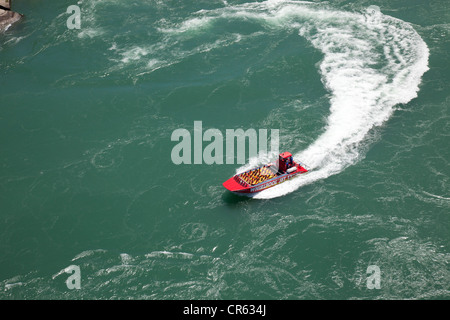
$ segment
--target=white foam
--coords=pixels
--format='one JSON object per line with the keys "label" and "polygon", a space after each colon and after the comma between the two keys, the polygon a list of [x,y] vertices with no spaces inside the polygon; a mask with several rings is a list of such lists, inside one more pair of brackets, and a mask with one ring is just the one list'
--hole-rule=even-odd
{"label": "white foam", "polygon": [[[241,42],[256,36],[261,37],[261,32],[249,35],[233,34],[218,34],[216,39],[189,48],[189,40],[199,35],[198,31],[206,31],[221,19],[229,23],[235,20],[252,21],[262,27],[263,32],[291,32],[296,29],[300,37],[305,38],[324,56],[319,65],[319,71],[324,85],[330,94],[330,111],[323,133],[303,151],[289,150],[294,153],[294,158],[306,164],[312,172],[259,193],[255,198],[271,198],[287,194],[305,185],[341,172],[364,157],[371,130],[385,123],[391,116],[398,104],[407,103],[417,96],[422,75],[428,70],[428,47],[414,29],[406,22],[383,14],[377,6],[371,6],[360,12],[344,12],[317,3],[277,0],[270,0],[263,2],[247,3],[235,6],[227,4],[224,8],[197,11],[191,19],[172,25],[165,20],[164,27],[160,29],[162,40],[156,45],[135,47],[125,50],[118,50],[122,56],[122,65],[145,58],[146,62],[146,70],[138,75],[146,74],[181,61],[192,55],[206,52]],[[268,160],[266,156],[250,159],[249,164],[238,169],[239,172]]]}
{"label": "white foam", "polygon": [[149,50],[150,49],[142,47],[136,46],[132,48],[127,50],[122,53],[121,53],[123,57],[120,62],[127,63],[133,61],[139,60],[144,56],[148,55],[149,54]]}
{"label": "white foam", "polygon": [[81,39],[86,38],[92,38],[97,37],[105,33],[104,32],[101,28],[84,28],[78,33],[78,37]]}
{"label": "white foam", "polygon": [[82,252],[74,257],[72,260],[73,261],[84,258],[90,256],[91,256],[97,253],[105,253],[106,251],[102,249],[97,249],[95,250],[87,250]]}
{"label": "white foam", "polygon": [[187,259],[191,259],[195,256],[193,254],[184,252],[179,252],[161,251],[154,251],[145,255],[146,258],[174,258]]}
{"label": "white foam", "polygon": [[[281,27],[294,26],[299,28],[299,34],[309,40],[314,47],[322,52],[324,57],[320,64],[320,72],[324,84],[331,94],[330,113],[324,133],[304,151],[294,153],[295,159],[305,162],[312,171],[308,174],[259,193],[255,198],[271,198],[281,196],[291,192],[302,186],[338,173],[356,162],[364,156],[364,143],[369,132],[389,119],[395,109],[395,105],[408,102],[417,96],[422,75],[428,70],[428,49],[425,43],[408,23],[385,15],[372,6],[367,12],[359,13],[342,12],[330,9],[318,9],[311,5],[280,1],[268,1],[251,6],[247,4],[245,9],[235,7],[239,15],[261,20],[271,25]],[[237,169],[241,172],[253,163]]]}

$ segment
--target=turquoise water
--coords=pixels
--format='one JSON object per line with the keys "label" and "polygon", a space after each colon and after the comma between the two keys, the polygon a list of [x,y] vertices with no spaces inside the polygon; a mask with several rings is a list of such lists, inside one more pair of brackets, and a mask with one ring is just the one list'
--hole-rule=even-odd
{"label": "turquoise water", "polygon": [[[262,1],[138,1],[97,0],[80,2],[81,29],[67,29],[67,7],[76,1],[17,1],[12,7],[27,17],[0,36],[0,149],[0,299],[449,299],[450,287],[449,93],[449,4],[445,1]],[[236,196],[224,190],[221,183],[239,171],[272,160],[273,154],[246,159],[246,164],[173,164],[170,154],[177,142],[171,141],[172,132],[183,127],[193,134],[194,121],[202,121],[203,129],[278,129],[280,151],[290,151],[311,170],[309,174],[263,192],[252,198]],[[81,289],[67,288],[65,269],[73,264],[81,269]],[[368,266],[380,267],[380,288],[368,289]]]}

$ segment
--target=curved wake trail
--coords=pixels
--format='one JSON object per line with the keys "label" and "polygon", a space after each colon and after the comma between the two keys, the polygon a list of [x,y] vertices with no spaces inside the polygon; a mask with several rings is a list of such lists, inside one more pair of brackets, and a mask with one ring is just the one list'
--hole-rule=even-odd
{"label": "curved wake trail", "polygon": [[[354,13],[313,11],[314,20],[308,19],[300,28],[299,34],[309,40],[314,47],[322,52],[324,57],[320,64],[320,71],[324,85],[331,92],[330,111],[325,130],[307,149],[294,155],[295,158],[304,162],[309,166],[310,172],[307,176],[298,178],[258,194],[256,198],[271,198],[281,196],[291,192],[302,186],[338,173],[361,159],[365,140],[370,130],[381,125],[390,118],[397,104],[406,103],[417,96],[422,75],[428,70],[428,48],[425,43],[410,25],[400,20],[382,14],[377,7],[369,7],[365,13]],[[292,6],[289,11],[296,12]],[[297,10],[299,16],[303,15]]]}
{"label": "curved wake trail", "polygon": [[314,4],[302,2],[268,1],[223,9],[222,16],[239,16],[256,19],[273,27],[299,29],[299,35],[305,38],[324,55],[320,65],[322,81],[331,94],[330,111],[324,131],[306,150],[294,154],[294,158],[307,164],[310,173],[259,193],[254,198],[270,198],[282,196],[294,191],[302,186],[338,173],[361,159],[367,136],[371,129],[381,125],[390,118],[397,104],[406,103],[417,96],[422,75],[428,70],[428,47],[414,29],[407,23],[395,18],[383,15],[376,6],[371,6],[365,12],[354,13],[318,8]]}
{"label": "curved wake trail", "polygon": [[[290,193],[302,186],[338,173],[355,163],[364,156],[364,151],[368,144],[368,135],[373,128],[382,125],[393,113],[396,105],[408,102],[417,96],[422,75],[428,70],[428,47],[414,29],[404,21],[382,14],[377,6],[371,6],[362,12],[347,12],[329,8],[324,8],[315,3],[296,1],[269,0],[264,2],[257,2],[238,5],[227,5],[220,9],[198,11],[195,16],[176,25],[158,30],[164,35],[164,42],[148,49],[159,58],[150,60],[147,74],[159,68],[173,64],[191,55],[230,45],[245,40],[245,36],[227,35],[203,46],[182,50],[167,50],[177,48],[184,38],[195,37],[197,31],[208,29],[218,21],[252,21],[270,32],[290,32],[294,30],[302,37],[306,38],[323,56],[319,69],[323,84],[330,93],[330,112],[323,132],[306,150],[294,153],[294,157],[307,165],[310,173],[259,193],[254,198],[272,198]],[[253,162],[266,159],[249,159]]]}

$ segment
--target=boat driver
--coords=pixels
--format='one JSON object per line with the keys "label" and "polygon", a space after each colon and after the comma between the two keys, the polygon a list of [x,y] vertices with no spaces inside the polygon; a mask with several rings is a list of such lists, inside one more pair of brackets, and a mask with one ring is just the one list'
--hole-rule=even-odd
{"label": "boat driver", "polygon": [[293,159],[291,155],[286,161],[286,169],[288,169],[293,166]]}

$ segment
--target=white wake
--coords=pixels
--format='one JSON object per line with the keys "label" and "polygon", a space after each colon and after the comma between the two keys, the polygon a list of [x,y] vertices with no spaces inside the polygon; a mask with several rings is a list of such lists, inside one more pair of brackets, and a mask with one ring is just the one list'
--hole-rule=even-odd
{"label": "white wake", "polygon": [[[201,10],[192,18],[160,31],[174,37],[195,37],[196,32],[208,28],[218,20],[249,20],[261,25],[263,30],[296,31],[300,37],[306,38],[323,56],[319,69],[323,84],[330,93],[330,111],[323,133],[307,149],[300,152],[294,152],[294,158],[306,164],[311,172],[260,193],[255,198],[272,198],[290,193],[302,186],[338,173],[359,160],[364,156],[365,144],[368,135],[373,128],[382,125],[393,113],[396,105],[408,102],[417,96],[422,75],[428,70],[428,47],[409,23],[383,14],[375,5],[359,12],[347,12],[309,2],[299,1],[268,0],[264,2],[248,3],[234,6],[230,5],[214,10]],[[242,41],[244,36],[228,35],[228,37],[187,51],[167,50],[167,45],[164,52],[174,52],[168,61],[178,61],[189,55],[207,51]],[[164,62],[157,61],[152,64],[149,73],[156,67],[165,67]],[[260,162],[267,159],[251,159],[251,162]]]}
{"label": "white wake", "polygon": [[428,47],[418,34],[408,23],[381,13],[378,7],[372,6],[362,12],[346,12],[330,9],[322,9],[311,3],[286,1],[268,1],[227,8],[221,15],[236,15],[256,19],[276,27],[298,29],[299,36],[306,38],[314,47],[322,52],[324,58],[320,63],[320,72],[324,85],[331,95],[330,106],[330,114],[323,134],[305,150],[294,154],[294,158],[308,165],[309,173],[257,194],[255,198],[272,198],[290,193],[305,185],[340,172],[360,159],[363,155],[362,145],[370,130],[382,124],[389,119],[398,104],[406,103],[417,96],[422,75],[428,70]]}

